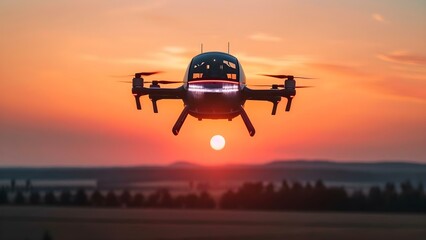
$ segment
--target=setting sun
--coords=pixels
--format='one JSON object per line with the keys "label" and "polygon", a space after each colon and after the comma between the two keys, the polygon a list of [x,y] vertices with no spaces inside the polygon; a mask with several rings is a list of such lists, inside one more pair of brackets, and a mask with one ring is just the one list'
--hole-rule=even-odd
{"label": "setting sun", "polygon": [[219,151],[217,150],[222,150],[224,148],[225,144],[225,138],[223,136],[219,135],[216,135],[212,137],[210,141],[210,144],[212,148],[213,149]]}

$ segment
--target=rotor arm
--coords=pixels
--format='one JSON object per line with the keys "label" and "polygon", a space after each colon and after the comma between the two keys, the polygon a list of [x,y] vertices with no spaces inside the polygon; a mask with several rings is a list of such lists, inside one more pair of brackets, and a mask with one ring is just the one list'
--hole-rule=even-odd
{"label": "rotor arm", "polygon": [[132,93],[135,94],[142,96],[145,95],[153,95],[158,96],[165,99],[180,99],[184,96],[185,90],[183,86],[176,88],[166,88],[152,87],[148,88],[142,87],[133,87],[132,89]]}
{"label": "rotor arm", "polygon": [[292,99],[295,95],[296,93],[295,89],[258,89],[260,90],[251,89],[247,87],[246,86],[243,90],[243,96],[245,100],[267,101],[272,103],[273,105],[271,115],[275,115],[276,113],[277,107],[282,97],[287,98],[286,111],[289,111],[291,106]]}
{"label": "rotor arm", "polygon": [[141,108],[140,97],[145,95],[149,95],[149,97],[151,100],[153,105],[153,109],[154,113],[158,113],[157,101],[159,100],[166,99],[183,99],[185,95],[185,90],[183,86],[176,88],[166,88],[152,87],[148,88],[142,87],[134,87],[132,88],[132,92],[135,98],[137,109],[140,110]]}
{"label": "rotor arm", "polygon": [[251,89],[246,86],[242,90],[244,98],[247,100],[253,100],[268,101],[272,101],[276,98],[279,97],[283,97],[287,98],[288,97],[292,97],[296,95],[296,93],[295,89]]}

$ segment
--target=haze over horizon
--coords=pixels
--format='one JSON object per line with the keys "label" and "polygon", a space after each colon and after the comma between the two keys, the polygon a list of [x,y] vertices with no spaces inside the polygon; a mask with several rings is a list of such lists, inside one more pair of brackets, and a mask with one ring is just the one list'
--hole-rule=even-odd
{"label": "haze over horizon", "polygon": [[94,163],[78,165],[74,163],[66,164],[61,163],[57,164],[22,165],[12,164],[4,164],[0,165],[0,168],[8,169],[11,168],[84,168],[111,168],[154,167],[189,167],[193,166],[198,167],[220,167],[239,166],[243,167],[248,166],[258,167],[267,166],[281,166],[281,164],[285,164],[296,165],[302,167],[308,166],[315,167],[313,166],[330,165],[343,166],[356,164],[365,165],[405,165],[409,166],[413,165],[418,166],[426,166],[426,163],[421,161],[393,160],[359,161],[354,160],[344,161],[325,159],[285,159],[279,160],[275,160],[256,162],[249,162],[242,160],[228,163],[212,162],[194,162],[182,160],[174,161],[163,163],[152,161],[150,163],[128,164],[124,164],[117,161],[115,163],[108,164],[102,163],[98,164]]}
{"label": "haze over horizon", "polygon": [[[426,163],[426,10],[426,2],[421,0],[405,1],[388,0],[368,1],[270,1],[266,4],[258,1],[178,1],[160,0],[92,1],[48,0],[40,2],[17,0],[0,1],[0,152],[0,166],[115,166],[169,164],[181,160],[203,165],[231,164],[236,163],[259,164],[277,159],[329,159],[343,162],[402,161]],[[224,120],[197,120],[189,116],[177,137],[170,132],[183,107],[181,101],[165,100],[159,102],[159,114],[154,114],[148,97],[142,98],[142,110],[137,112],[131,91],[131,85],[117,82],[124,79],[111,77],[142,71],[165,71],[160,75],[146,79],[181,80],[191,58],[199,53],[200,42],[204,44],[204,51],[227,51],[227,41],[231,42],[231,54],[239,59],[245,71],[248,84],[268,84],[281,82],[259,76],[259,73],[300,75],[319,78],[315,80],[297,80],[298,85],[312,85],[316,88],[298,90],[290,113],[283,112],[285,103],[281,102],[276,116],[270,116],[272,103],[247,102],[245,108],[256,129],[256,136],[250,138],[239,116],[231,122]],[[213,151],[209,145],[210,138],[218,133],[226,138],[226,147],[220,151]]]}

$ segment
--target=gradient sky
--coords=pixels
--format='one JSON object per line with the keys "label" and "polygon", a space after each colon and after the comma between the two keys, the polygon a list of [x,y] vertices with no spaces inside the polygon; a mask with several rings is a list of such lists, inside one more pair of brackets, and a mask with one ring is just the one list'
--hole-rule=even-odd
{"label": "gradient sky", "polygon": [[[37,1],[3,0],[0,4],[0,166],[119,165],[164,164],[182,160],[208,165],[234,163],[254,164],[281,159],[327,159],[341,161],[366,161],[397,160],[426,162],[426,0],[331,1],[173,1],[159,0],[95,1],[53,0]],[[200,122],[189,116],[178,137],[172,134],[171,129],[183,107],[182,101],[165,100],[159,102],[159,114],[153,114],[148,97],[142,98],[143,110],[137,112],[131,91],[131,84],[120,83],[116,75],[132,74],[137,71],[165,70],[157,79],[182,80],[187,63],[200,51],[200,43],[204,44],[204,51],[227,51],[227,41],[231,42],[231,53],[240,60],[250,83],[273,83],[277,81],[256,75],[260,73],[300,75],[319,78],[319,80],[298,80],[298,85],[312,85],[316,88],[298,90],[291,113],[284,112],[284,102],[280,103],[276,117],[270,115],[272,104],[261,102],[247,102],[246,109],[257,131],[255,138],[250,137],[240,117],[230,122],[224,120],[204,120]],[[222,134],[228,143],[222,151],[213,151],[208,144],[214,134]]]}

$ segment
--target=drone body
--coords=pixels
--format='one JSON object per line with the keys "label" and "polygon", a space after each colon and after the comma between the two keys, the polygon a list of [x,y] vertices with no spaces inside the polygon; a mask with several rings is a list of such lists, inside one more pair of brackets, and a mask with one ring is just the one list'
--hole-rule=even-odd
{"label": "drone body", "polygon": [[224,119],[231,120],[237,116],[241,116],[249,132],[250,136],[254,136],[255,130],[251,122],[244,109],[244,105],[247,100],[269,101],[273,104],[272,115],[275,115],[278,103],[283,97],[287,99],[286,111],[290,110],[292,100],[296,93],[296,83],[294,76],[286,75],[264,75],[279,78],[285,80],[283,85],[272,84],[270,89],[251,89],[246,86],[246,79],[242,67],[237,58],[229,54],[220,52],[206,52],[195,56],[191,61],[186,71],[184,78],[183,85],[177,88],[161,88],[159,84],[175,83],[179,83],[174,81],[162,81],[164,80],[151,81],[149,88],[144,87],[144,80],[141,76],[148,76],[159,72],[149,72],[135,73],[132,83],[133,83],[132,92],[136,101],[137,109],[141,110],[140,97],[144,95],[148,95],[152,102],[154,112],[158,114],[157,101],[164,99],[181,99],[184,104],[184,108],[172,130],[174,136],[178,134],[188,114],[200,120],[205,119]]}

